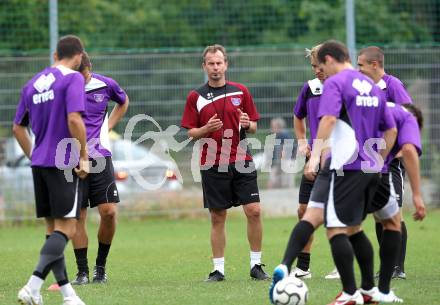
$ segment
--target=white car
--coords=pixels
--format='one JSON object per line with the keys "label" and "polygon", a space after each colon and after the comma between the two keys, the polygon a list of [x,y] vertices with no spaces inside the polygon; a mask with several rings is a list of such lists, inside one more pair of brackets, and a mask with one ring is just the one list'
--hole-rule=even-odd
{"label": "white car", "polygon": [[[157,190],[160,191],[177,191],[182,189],[182,184],[177,177],[178,170],[174,162],[162,159],[141,145],[137,145],[127,140],[119,139],[111,140],[115,179],[121,200],[127,199],[133,194]],[[26,157],[21,153],[9,154],[9,160],[2,166],[0,166],[0,180],[2,187],[1,191],[7,201],[12,201],[29,202],[34,200],[32,172],[30,166],[30,160]],[[11,139],[10,143],[14,146],[15,139]]]}

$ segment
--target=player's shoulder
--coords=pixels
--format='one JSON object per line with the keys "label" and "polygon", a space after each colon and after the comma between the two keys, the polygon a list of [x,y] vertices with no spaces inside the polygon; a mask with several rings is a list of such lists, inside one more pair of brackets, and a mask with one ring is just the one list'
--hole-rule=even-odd
{"label": "player's shoulder", "polygon": [[387,74],[383,74],[385,75],[381,78],[388,84],[398,84],[403,85],[403,83],[400,79],[393,75]]}
{"label": "player's shoulder", "polygon": [[100,74],[93,72],[91,77],[101,81],[102,82],[108,85],[113,85],[111,84],[117,83],[113,78]]}
{"label": "player's shoulder", "polygon": [[382,78],[385,84],[385,88],[384,89],[392,88],[396,89],[397,88],[404,88],[406,91],[404,83],[398,78],[394,76],[389,74],[385,74]]}
{"label": "player's shoulder", "polygon": [[305,83],[302,89],[302,91],[307,91],[309,90],[312,95],[321,95],[323,91],[323,85],[321,81],[317,78],[314,79],[310,80],[309,80]]}
{"label": "player's shoulder", "polygon": [[391,113],[396,121],[398,122],[402,122],[414,116],[404,107],[402,105],[396,104],[392,102],[386,102],[386,105],[388,109]]}
{"label": "player's shoulder", "polygon": [[94,73],[92,73],[92,76],[89,82],[85,85],[85,89],[86,93],[89,93],[108,88],[108,78],[102,75]]}

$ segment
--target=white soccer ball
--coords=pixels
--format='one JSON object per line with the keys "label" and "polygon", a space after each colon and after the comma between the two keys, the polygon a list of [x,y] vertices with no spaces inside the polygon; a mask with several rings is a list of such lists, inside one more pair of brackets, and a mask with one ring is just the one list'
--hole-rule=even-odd
{"label": "white soccer ball", "polygon": [[273,293],[273,298],[274,304],[279,305],[304,305],[307,303],[308,293],[308,289],[305,283],[301,280],[295,277],[288,276],[277,283],[274,288]]}

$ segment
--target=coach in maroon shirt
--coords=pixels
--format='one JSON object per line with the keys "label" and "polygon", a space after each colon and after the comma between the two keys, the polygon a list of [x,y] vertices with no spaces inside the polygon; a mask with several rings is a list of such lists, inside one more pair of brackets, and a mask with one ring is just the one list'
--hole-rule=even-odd
{"label": "coach in maroon shirt", "polygon": [[264,280],[269,276],[263,271],[261,261],[262,228],[257,180],[257,176],[251,156],[247,148],[246,133],[255,133],[257,128],[257,121],[260,117],[257,111],[251,95],[246,87],[242,84],[226,81],[225,75],[228,65],[226,52],[224,47],[220,45],[207,46],[203,53],[203,62],[202,66],[208,77],[208,82],[199,88],[190,92],[187,98],[181,126],[188,129],[188,136],[194,139],[200,139],[201,154],[200,158],[202,185],[204,197],[204,207],[209,209],[211,216],[211,244],[213,255],[214,270],[209,275],[207,281],[220,281],[224,280],[225,223],[228,209],[234,206],[242,205],[248,221],[248,238],[250,245],[250,275],[253,279]]}

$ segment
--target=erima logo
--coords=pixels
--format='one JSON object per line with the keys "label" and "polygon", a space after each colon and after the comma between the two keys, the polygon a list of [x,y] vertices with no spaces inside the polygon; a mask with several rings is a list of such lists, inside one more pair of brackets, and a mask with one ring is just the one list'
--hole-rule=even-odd
{"label": "erima logo", "polygon": [[378,107],[379,103],[379,100],[377,96],[370,96],[370,93],[373,87],[374,86],[367,81],[365,80],[354,79],[352,84],[353,88],[357,90],[358,91],[360,95],[356,96],[356,104],[357,106],[366,107]]}
{"label": "erima logo", "polygon": [[207,92],[207,97],[208,99],[212,99],[214,96],[215,95],[211,92],[209,92],[208,94]]}
{"label": "erima logo", "polygon": [[34,104],[38,104],[46,102],[54,99],[54,92],[53,90],[49,90],[51,86],[55,81],[55,76],[51,73],[50,73],[46,76],[47,75],[42,75],[34,82],[33,86],[39,93],[33,95],[33,102]]}
{"label": "erima logo", "polygon": [[35,81],[33,85],[36,90],[40,93],[49,90],[55,79],[54,75],[51,73],[50,73],[46,76],[47,75],[42,75]]}
{"label": "erima logo", "polygon": [[114,190],[114,194],[113,194],[115,197],[119,195],[118,194],[117,190]]}
{"label": "erima logo", "polygon": [[355,79],[352,84],[353,88],[354,88],[358,91],[360,95],[364,95],[368,96],[370,93],[373,87],[368,81],[364,80],[360,81],[359,79]]}
{"label": "erima logo", "polygon": [[260,194],[258,193],[252,193],[249,195],[254,196],[258,196]]}

